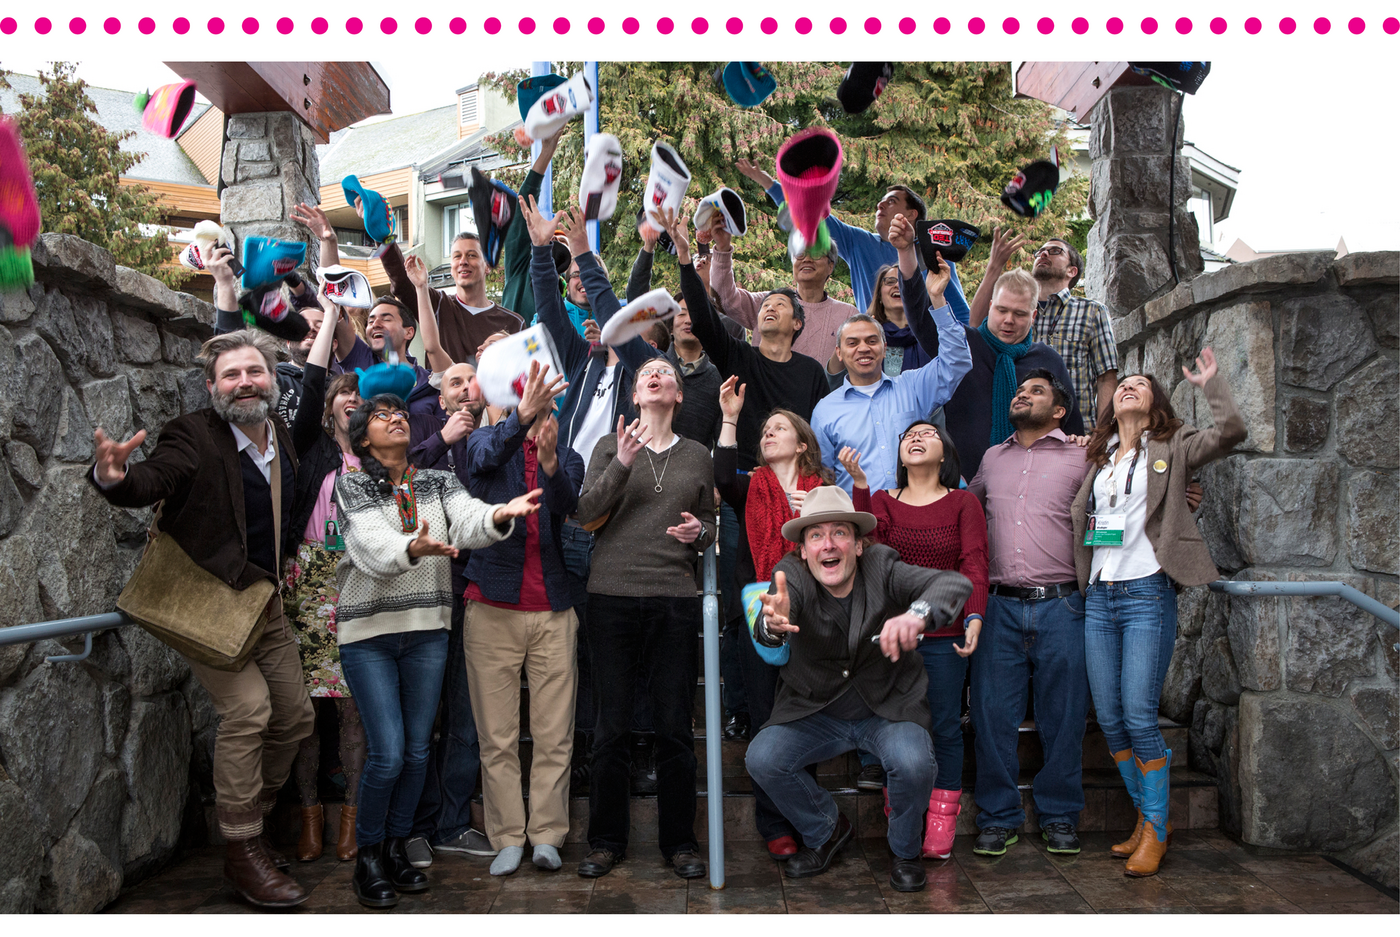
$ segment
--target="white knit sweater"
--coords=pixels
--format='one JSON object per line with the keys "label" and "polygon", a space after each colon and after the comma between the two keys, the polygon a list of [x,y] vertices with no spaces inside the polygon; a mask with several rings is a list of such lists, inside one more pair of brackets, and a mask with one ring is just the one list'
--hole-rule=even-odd
{"label": "white knit sweater", "polygon": [[[385,634],[450,628],[452,601],[451,560],[443,555],[410,559],[406,548],[418,533],[404,533],[394,496],[379,493],[376,481],[361,472],[342,475],[334,488],[346,550],[336,569],[340,593],[336,616],[337,641],[343,645]],[[511,535],[514,520],[500,528],[491,521],[497,506],[472,498],[452,472],[424,470],[417,472],[413,482],[419,522],[428,521],[428,535],[463,550],[484,548]]]}

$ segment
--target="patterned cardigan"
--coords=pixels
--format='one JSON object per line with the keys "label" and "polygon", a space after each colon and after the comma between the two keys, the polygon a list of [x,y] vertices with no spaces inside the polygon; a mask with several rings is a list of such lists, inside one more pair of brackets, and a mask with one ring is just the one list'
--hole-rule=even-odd
{"label": "patterned cardigan", "polygon": [[[337,610],[338,639],[341,645],[391,633],[450,628],[452,600],[451,561],[446,555],[410,559],[406,548],[418,533],[403,531],[394,497],[381,494],[370,476],[359,472],[342,475],[335,487],[346,551],[337,568],[339,599]],[[453,473],[420,469],[413,480],[419,522],[428,522],[428,535],[463,550],[483,548],[512,535],[514,520],[500,527],[491,522],[497,506],[471,498]]]}

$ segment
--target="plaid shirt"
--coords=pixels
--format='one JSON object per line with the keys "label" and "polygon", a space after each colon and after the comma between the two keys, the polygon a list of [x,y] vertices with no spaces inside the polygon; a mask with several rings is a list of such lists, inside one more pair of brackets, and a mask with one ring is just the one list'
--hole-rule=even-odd
{"label": "plaid shirt", "polygon": [[1092,428],[1098,409],[1095,392],[1097,378],[1106,371],[1118,369],[1116,346],[1108,310],[1100,303],[1072,295],[1066,287],[1040,305],[1033,327],[1033,339],[1048,345],[1060,354],[1072,379],[1087,432]]}

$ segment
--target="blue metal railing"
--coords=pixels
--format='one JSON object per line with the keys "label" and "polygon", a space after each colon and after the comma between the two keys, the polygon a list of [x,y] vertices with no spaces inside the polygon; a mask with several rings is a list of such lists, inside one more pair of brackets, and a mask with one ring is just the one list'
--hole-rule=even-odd
{"label": "blue metal railing", "polygon": [[707,796],[710,883],[713,889],[722,889],[725,885],[722,764],[723,756],[720,669],[720,610],[717,586],[715,545],[711,545],[705,552],[703,561],[704,609],[703,643],[704,648]]}
{"label": "blue metal railing", "polygon": [[[1375,599],[1340,581],[1279,582],[1229,580],[1222,579],[1208,584],[1211,590],[1236,597],[1301,596],[1336,596],[1348,601],[1394,628],[1400,629],[1400,611],[1392,609]],[[1400,651],[1400,643],[1395,648]]]}
{"label": "blue metal railing", "polygon": [[80,661],[86,659],[91,652],[93,632],[135,624],[134,620],[121,611],[62,619],[38,623],[18,625],[0,629],[0,646],[28,643],[51,639],[59,639],[83,635],[85,639],[85,649],[79,654],[50,656],[45,659],[51,663]]}

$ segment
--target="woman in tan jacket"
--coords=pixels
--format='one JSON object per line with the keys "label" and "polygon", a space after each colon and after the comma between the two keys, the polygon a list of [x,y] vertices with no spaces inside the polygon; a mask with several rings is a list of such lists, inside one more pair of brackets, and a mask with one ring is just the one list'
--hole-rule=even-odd
{"label": "woman in tan jacket", "polygon": [[1192,471],[1229,453],[1247,434],[1210,348],[1204,348],[1194,373],[1183,367],[1185,379],[1205,392],[1215,426],[1199,430],[1176,417],[1164,387],[1153,376],[1133,375],[1118,383],[1109,415],[1098,423],[1089,441],[1085,457],[1098,467],[1085,481],[1073,505],[1075,555],[1079,582],[1086,595],[1085,642],[1087,671],[1098,721],[1140,816],[1134,836],[1111,851],[1128,858],[1125,873],[1131,876],[1155,875],[1169,840],[1168,812],[1170,753],[1157,726],[1159,698],[1176,639],[1176,587],[1208,584],[1219,576],[1185,498]]}

